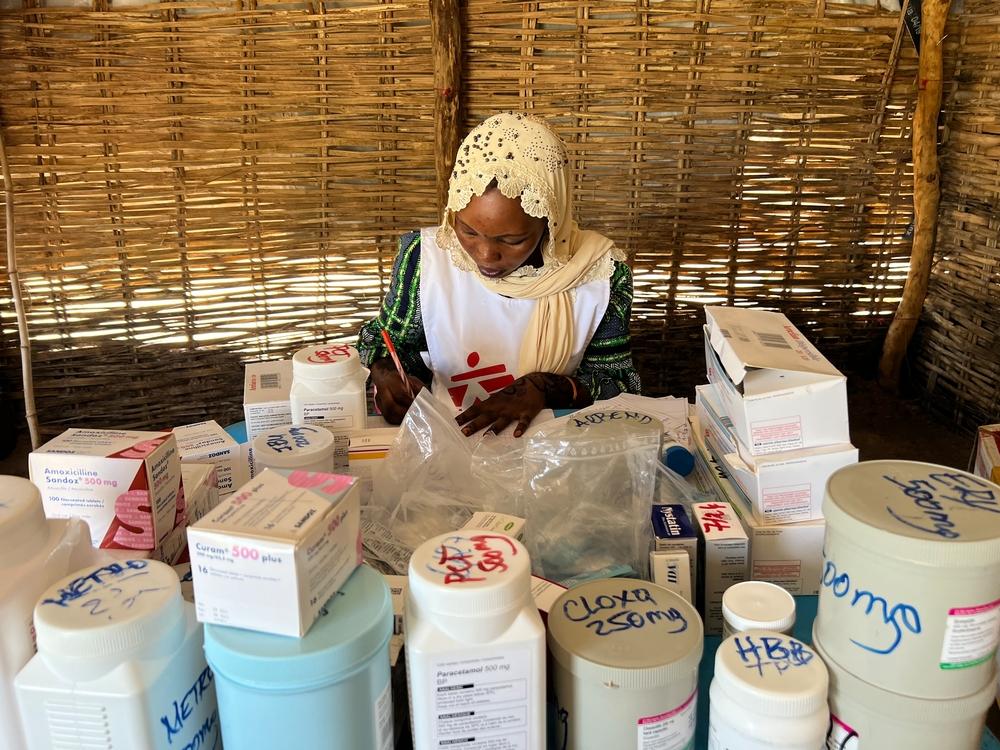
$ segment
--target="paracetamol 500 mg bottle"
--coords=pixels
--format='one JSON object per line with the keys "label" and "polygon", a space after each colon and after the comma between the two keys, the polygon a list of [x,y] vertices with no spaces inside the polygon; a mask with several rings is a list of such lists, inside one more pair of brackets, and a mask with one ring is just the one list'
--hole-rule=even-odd
{"label": "paracetamol 500 mg bottle", "polygon": [[709,750],[816,750],[822,747],[826,736],[829,717],[827,704],[828,674],[824,663],[814,650],[796,639],[777,631],[751,630],[735,634],[723,641],[716,653],[714,677],[710,689],[710,711]]}
{"label": "paracetamol 500 mg bottle", "polygon": [[358,352],[354,347],[342,344],[330,344],[305,348],[296,352],[292,360],[293,382],[290,394],[292,421],[297,424],[315,422],[333,431],[345,431],[365,429],[367,416],[365,386],[369,373],[362,365]]}
{"label": "paracetamol 500 mg bottle", "polygon": [[405,609],[405,642],[414,750],[439,750],[447,747],[533,749],[545,747],[545,630],[531,595],[530,563],[526,549],[512,537],[484,530],[464,529],[428,540],[414,551],[409,564],[409,584]]}
{"label": "paracetamol 500 mg bottle", "polygon": [[211,748],[222,745],[213,676],[204,657],[202,627],[196,621],[193,606],[183,601],[178,577],[169,566],[152,560],[134,559],[81,570],[46,590],[34,610],[39,651],[17,676],[15,684],[29,750],[175,750],[188,747]]}
{"label": "paracetamol 500 mg bottle", "polygon": [[47,587],[77,568],[87,563],[93,552],[87,525],[79,519],[45,519],[40,492],[29,480],[0,474],[0,748],[16,750],[24,746],[13,683],[17,673],[36,652],[32,612],[38,598]]}
{"label": "paracetamol 500 mg bottle", "polygon": [[628,579],[605,579],[588,582],[564,592],[549,610],[548,621],[554,692],[558,710],[555,734],[556,746],[568,750],[591,750],[599,747],[620,750],[694,750],[698,667],[703,650],[703,625],[696,610],[678,594],[651,583]]}

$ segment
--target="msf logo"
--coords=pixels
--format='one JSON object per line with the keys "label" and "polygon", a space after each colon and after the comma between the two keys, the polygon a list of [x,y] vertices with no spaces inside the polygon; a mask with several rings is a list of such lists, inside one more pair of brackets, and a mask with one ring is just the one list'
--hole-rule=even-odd
{"label": "msf logo", "polygon": [[[467,363],[471,370],[451,376],[450,381],[453,385],[448,388],[448,392],[457,408],[469,407],[487,398],[492,394],[514,383],[515,379],[511,373],[507,372],[506,365],[500,364],[483,367],[478,367],[480,363],[480,356],[478,352],[471,352],[467,358]],[[469,396],[473,397],[472,403],[468,403]]]}

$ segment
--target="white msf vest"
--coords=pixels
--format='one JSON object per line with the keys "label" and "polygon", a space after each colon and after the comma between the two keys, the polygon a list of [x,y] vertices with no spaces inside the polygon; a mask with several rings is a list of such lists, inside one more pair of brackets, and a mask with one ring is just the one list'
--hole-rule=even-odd
{"label": "white msf vest", "polygon": [[[487,289],[472,273],[456,268],[445,251],[438,247],[435,238],[437,227],[421,230],[421,260],[420,295],[421,313],[428,349],[422,356],[433,375],[432,392],[460,410],[464,410],[511,384],[518,375],[517,370],[521,342],[536,304],[535,300],[509,298]],[[575,339],[573,353],[568,370],[562,374],[572,374],[579,366],[584,352],[606,312],[610,297],[610,279],[585,283],[574,290]]]}

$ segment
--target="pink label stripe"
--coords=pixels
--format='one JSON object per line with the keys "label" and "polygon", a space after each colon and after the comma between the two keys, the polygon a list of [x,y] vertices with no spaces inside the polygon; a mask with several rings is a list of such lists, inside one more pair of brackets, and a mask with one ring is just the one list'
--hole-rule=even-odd
{"label": "pink label stripe", "polygon": [[697,689],[696,689],[683,704],[671,711],[654,716],[646,717],[642,717],[638,720],[638,724],[642,725],[658,723],[675,716],[681,713],[690,706],[697,696]]}
{"label": "pink label stripe", "polygon": [[853,733],[855,732],[855,730],[837,717],[831,713],[831,719],[837,724],[848,732]]}
{"label": "pink label stripe", "polygon": [[949,610],[949,615],[974,615],[983,613],[1000,607],[1000,599],[978,606],[963,608],[953,608]]}

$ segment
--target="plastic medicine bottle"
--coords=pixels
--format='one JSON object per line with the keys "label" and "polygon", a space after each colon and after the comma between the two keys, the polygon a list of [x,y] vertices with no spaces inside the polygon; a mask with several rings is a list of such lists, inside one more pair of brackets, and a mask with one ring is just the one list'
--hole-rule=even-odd
{"label": "plastic medicine bottle", "polygon": [[410,560],[404,630],[414,750],[429,750],[447,747],[543,748],[545,741],[545,630],[530,593],[530,564],[526,549],[512,537],[483,530],[464,529],[429,540],[416,549]]}
{"label": "plastic medicine bottle", "polygon": [[363,367],[357,350],[352,346],[340,344],[330,344],[301,349],[294,354],[292,362],[293,380],[290,395],[292,419],[294,424],[317,423],[332,431],[348,431],[366,428],[367,412],[365,385],[370,371]]}

